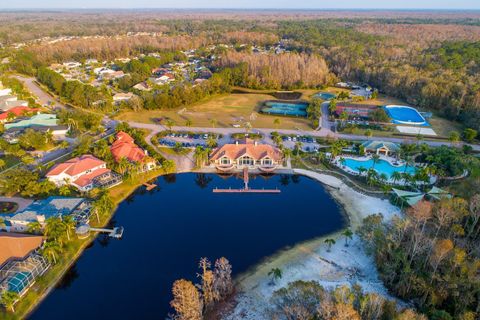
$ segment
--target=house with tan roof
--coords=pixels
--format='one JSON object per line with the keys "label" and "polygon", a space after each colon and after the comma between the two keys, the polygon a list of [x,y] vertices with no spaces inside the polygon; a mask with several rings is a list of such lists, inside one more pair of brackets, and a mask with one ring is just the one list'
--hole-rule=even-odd
{"label": "house with tan roof", "polygon": [[245,139],[244,141],[233,144],[226,144],[213,150],[210,156],[210,162],[212,166],[223,172],[246,168],[253,169],[258,169],[265,172],[272,172],[283,165],[283,156],[281,151],[276,147],[266,144],[260,144],[250,139]]}
{"label": "house with tan roof", "polygon": [[148,152],[136,145],[134,139],[126,132],[121,131],[116,134],[116,139],[110,148],[112,155],[116,162],[120,162],[122,158],[126,158],[129,162],[139,164],[141,165],[141,171],[146,171],[151,170],[156,167],[156,163],[154,159],[148,156]]}
{"label": "house with tan roof", "polygon": [[42,236],[37,236],[12,233],[0,232],[0,296],[5,291],[12,291],[22,296],[35,281],[35,279],[45,273],[49,266],[49,264],[44,257],[36,252],[43,245],[44,239]]}
{"label": "house with tan roof", "polygon": [[103,161],[91,155],[82,155],[82,156],[74,158],[62,163],[55,165],[45,176],[57,186],[71,185],[83,192],[89,191],[95,187],[104,187],[108,188],[121,183],[121,177],[114,173],[106,167],[106,163]]}

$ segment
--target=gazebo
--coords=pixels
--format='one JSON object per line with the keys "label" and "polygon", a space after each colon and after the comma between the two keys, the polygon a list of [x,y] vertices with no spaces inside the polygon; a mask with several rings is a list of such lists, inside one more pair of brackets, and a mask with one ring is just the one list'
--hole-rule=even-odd
{"label": "gazebo", "polygon": [[363,143],[362,142],[363,149],[364,147],[365,152],[372,153],[374,153],[378,155],[382,154],[386,156],[397,153],[400,149],[399,145],[391,142],[379,141],[367,141]]}

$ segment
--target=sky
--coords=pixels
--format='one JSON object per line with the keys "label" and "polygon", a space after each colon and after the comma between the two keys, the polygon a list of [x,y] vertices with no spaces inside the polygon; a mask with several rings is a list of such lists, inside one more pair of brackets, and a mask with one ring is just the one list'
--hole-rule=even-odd
{"label": "sky", "polygon": [[235,1],[221,0],[16,0],[12,1],[4,0],[0,0],[0,9],[56,8],[170,8],[232,8],[257,9],[261,8],[284,9],[303,9],[307,8],[318,9],[348,9],[352,8],[371,9],[480,9],[480,0],[239,0]]}

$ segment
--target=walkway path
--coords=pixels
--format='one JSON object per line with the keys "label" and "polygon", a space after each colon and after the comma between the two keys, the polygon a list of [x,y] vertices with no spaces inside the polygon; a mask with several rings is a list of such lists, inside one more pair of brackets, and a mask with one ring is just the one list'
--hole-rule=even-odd
{"label": "walkway path", "polygon": [[[331,170],[317,169],[313,168],[307,164],[301,159],[300,160],[302,163],[308,170],[299,169],[295,169],[295,172],[299,171],[299,173],[309,175],[301,172],[300,171],[313,172],[318,174],[322,176],[327,180],[332,177],[338,178],[335,180],[341,179],[342,183],[348,186],[358,192],[362,194],[377,196],[384,195],[384,191],[366,189],[355,182],[349,177],[339,172]],[[334,188],[338,188],[342,185],[331,185],[327,182],[324,183]],[[318,180],[322,181],[321,179]],[[318,177],[313,177],[316,178]]]}

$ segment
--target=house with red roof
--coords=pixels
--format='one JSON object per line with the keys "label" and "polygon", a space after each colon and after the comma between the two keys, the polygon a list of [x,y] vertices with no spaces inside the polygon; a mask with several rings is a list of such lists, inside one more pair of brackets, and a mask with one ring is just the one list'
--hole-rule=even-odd
{"label": "house with red roof", "polygon": [[62,163],[55,165],[45,176],[57,186],[71,185],[83,192],[89,191],[95,187],[103,187],[108,188],[121,183],[121,177],[107,168],[105,162],[91,155],[82,155],[82,156],[74,158]]}
{"label": "house with red roof", "polygon": [[116,139],[110,148],[112,155],[116,162],[120,162],[122,158],[126,158],[129,162],[134,163],[141,164],[141,171],[146,171],[151,170],[156,167],[156,163],[154,159],[148,156],[148,152],[136,145],[134,139],[126,132],[121,131],[116,134]]}
{"label": "house with red roof", "polygon": [[16,118],[23,115],[27,113],[34,113],[38,111],[38,109],[36,108],[31,108],[27,106],[17,106],[12,108],[11,108],[2,113],[0,113],[0,123],[5,123],[11,120],[11,117]]}
{"label": "house with red roof", "polygon": [[250,139],[246,139],[240,143],[238,141],[234,144],[226,144],[213,150],[210,156],[210,164],[220,171],[231,171],[237,169],[242,169],[246,168],[253,169],[258,169],[265,172],[272,172],[277,168],[282,166],[283,162],[283,156],[281,151],[276,147],[266,144],[260,144]]}

